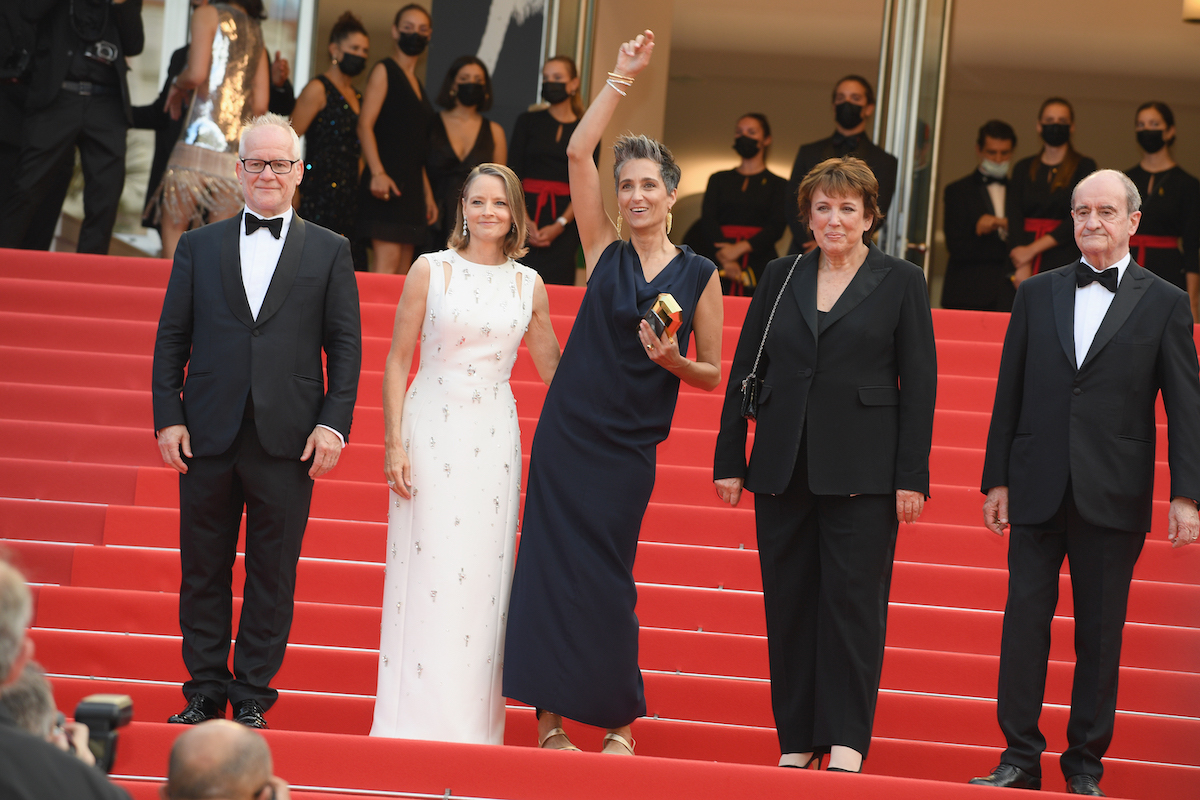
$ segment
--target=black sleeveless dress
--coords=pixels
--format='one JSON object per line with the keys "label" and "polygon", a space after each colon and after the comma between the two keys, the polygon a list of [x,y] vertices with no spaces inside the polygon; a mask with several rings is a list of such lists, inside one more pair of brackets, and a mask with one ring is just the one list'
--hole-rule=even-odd
{"label": "black sleeveless dress", "polygon": [[645,280],[640,260],[630,242],[616,241],[606,249],[596,265],[544,404],[532,445],[526,501],[508,615],[503,678],[503,695],[590,725],[612,729],[626,725],[647,712],[638,658],[637,594],[632,572],[641,525],[655,483],[656,447],[669,434],[681,381],[649,359],[635,329],[660,292],[670,292],[683,308],[683,324],[677,334],[681,353],[685,353],[697,304],[716,266],[686,247],[650,282]]}
{"label": "black sleeveless dress", "polygon": [[[327,97],[326,104],[313,119],[306,132],[306,161],[299,208],[300,217],[348,237],[354,233],[357,202],[360,147],[357,134],[358,115],[333,83],[322,74],[315,78],[323,84]],[[356,96],[361,106],[361,94],[355,91]]]}
{"label": "black sleeveless dress", "polygon": [[416,93],[399,65],[391,57],[382,60],[387,70],[388,91],[374,127],[380,161],[401,192],[400,196],[381,201],[370,193],[370,170],[364,170],[360,181],[357,231],[361,237],[406,244],[422,244],[426,235],[426,214],[422,173],[426,158],[429,120],[435,113],[424,92]]}
{"label": "black sleeveless dress", "polygon": [[463,160],[459,159],[450,141],[441,115],[434,113],[429,122],[429,139],[426,169],[439,210],[439,219],[430,229],[429,250],[446,249],[448,236],[457,219],[457,207],[462,187],[470,172],[480,164],[494,161],[495,146],[490,121],[484,116],[474,144]]}

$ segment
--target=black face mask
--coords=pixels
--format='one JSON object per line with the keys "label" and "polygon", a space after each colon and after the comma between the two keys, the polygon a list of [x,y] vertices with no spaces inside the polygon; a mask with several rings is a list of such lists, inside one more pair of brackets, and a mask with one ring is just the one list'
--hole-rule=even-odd
{"label": "black face mask", "polygon": [[837,104],[835,107],[835,119],[838,126],[847,130],[855,128],[862,123],[864,107],[848,101]]}
{"label": "black face mask", "polygon": [[429,42],[429,38],[422,34],[414,32],[401,32],[397,41],[400,50],[405,54],[411,56],[417,56],[424,52]]}
{"label": "black face mask", "polygon": [[462,83],[455,86],[455,95],[459,103],[464,106],[473,107],[480,105],[485,100],[485,85],[476,83]]}
{"label": "black face mask", "polygon": [[1062,146],[1068,142],[1070,138],[1070,125],[1066,124],[1042,124],[1041,137],[1046,145],[1054,147]]}
{"label": "black face mask", "polygon": [[744,159],[748,159],[753,157],[758,154],[761,145],[760,141],[750,137],[744,136],[740,136],[735,139],[733,149]]}
{"label": "black face mask", "polygon": [[550,82],[544,81],[541,90],[541,96],[544,101],[553,105],[567,100],[570,96],[566,88],[567,84],[562,82]]}
{"label": "black face mask", "polygon": [[353,77],[359,75],[364,70],[366,63],[366,58],[356,55],[347,53],[342,55],[337,61],[338,69],[344,74],[349,77]]}
{"label": "black face mask", "polygon": [[1163,131],[1155,129],[1146,129],[1135,132],[1138,144],[1146,153],[1150,154],[1155,153],[1162,149],[1166,144]]}

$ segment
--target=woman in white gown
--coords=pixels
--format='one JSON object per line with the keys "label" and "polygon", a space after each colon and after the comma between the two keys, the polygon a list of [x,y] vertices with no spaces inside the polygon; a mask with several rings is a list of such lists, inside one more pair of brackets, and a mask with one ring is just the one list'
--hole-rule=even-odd
{"label": "woman in white gown", "polygon": [[[385,474],[391,490],[377,694],[371,735],[462,742],[502,744],[505,716],[501,682],[504,635],[520,503],[521,447],[516,408],[508,380],[523,337],[541,378],[549,385],[561,353],[550,319],[546,288],[535,271],[512,260],[525,253],[526,227],[525,202],[518,177],[503,165],[481,164],[465,181],[448,250],[421,256],[406,276],[384,375]],[[404,385],[418,344],[421,350],[419,369],[407,392]]]}

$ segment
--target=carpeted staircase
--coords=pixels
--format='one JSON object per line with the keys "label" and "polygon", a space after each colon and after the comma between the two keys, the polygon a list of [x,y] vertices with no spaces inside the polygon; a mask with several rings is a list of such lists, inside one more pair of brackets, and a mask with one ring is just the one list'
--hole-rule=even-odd
{"label": "carpeted staircase", "polygon": [[[376,674],[387,494],[382,475],[381,380],[401,279],[359,274],[364,336],[363,371],[351,442],[336,470],[317,484],[299,572],[295,621],[286,660],[276,682],[282,696],[268,716],[277,772],[293,784],[295,797],[655,798],[772,796],[934,798],[991,796],[964,781],[995,766],[1002,741],[993,715],[998,651],[1006,588],[1006,542],[982,529],[979,476],[1006,315],[935,310],[940,376],[932,461],[933,495],[919,524],[901,526],[893,582],[887,654],[867,776],[777,770],[751,496],[736,509],[720,505],[711,486],[711,459],[724,387],[711,394],[683,387],[671,436],[660,449],[656,487],[642,532],[637,565],[641,650],[649,717],[634,724],[638,758],[536,751],[533,710],[510,705],[505,748],[368,738]],[[115,772],[137,799],[155,797],[177,729],[164,723],[184,703],[177,612],[179,578],[177,478],[163,466],[153,439],[149,388],[152,346],[170,265],[163,261],[0,250],[0,543],[36,587],[36,655],[53,677],[58,704],[68,713],[85,694],[102,691],[132,694],[136,721],[122,732]],[[1126,629],[1117,726],[1102,786],[1111,796],[1157,798],[1195,797],[1200,780],[1200,546],[1173,551],[1165,539],[1167,471],[1160,460],[1155,524],[1136,571]],[[1071,603],[1065,567],[1042,724],[1052,750],[1043,761],[1047,790],[1063,790],[1056,756],[1063,749],[1073,663]],[[512,374],[526,454],[545,390],[524,353]],[[550,286],[551,309],[561,343],[565,341],[583,290]],[[734,350],[747,301],[726,299],[725,372]],[[568,724],[568,731],[584,750],[598,750],[601,731]],[[1167,454],[1160,424],[1159,459]]]}

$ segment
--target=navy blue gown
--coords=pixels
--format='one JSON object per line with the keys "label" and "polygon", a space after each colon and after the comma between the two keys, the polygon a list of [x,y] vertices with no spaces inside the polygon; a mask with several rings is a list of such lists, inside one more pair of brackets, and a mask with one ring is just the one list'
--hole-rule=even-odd
{"label": "navy blue gown", "polygon": [[681,381],[649,359],[637,333],[638,323],[660,292],[670,292],[683,308],[683,324],[677,335],[681,352],[686,354],[695,308],[716,266],[686,247],[648,284],[631,243],[618,240],[606,249],[596,265],[544,405],[532,445],[524,519],[509,608],[503,678],[505,696],[599,728],[619,728],[647,712],[638,662],[638,620],[635,613],[636,589],[632,575],[640,526],[655,483],[656,447],[669,433]]}

